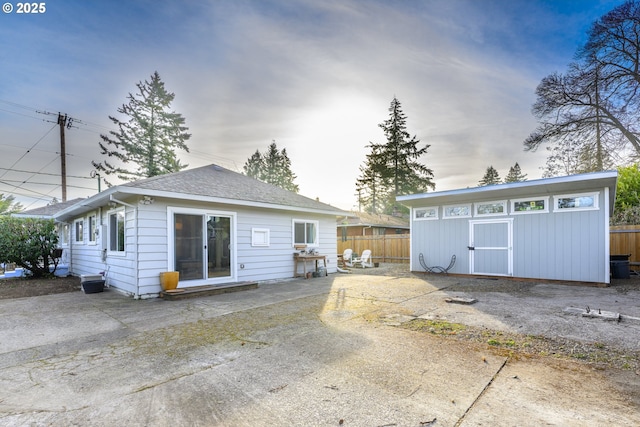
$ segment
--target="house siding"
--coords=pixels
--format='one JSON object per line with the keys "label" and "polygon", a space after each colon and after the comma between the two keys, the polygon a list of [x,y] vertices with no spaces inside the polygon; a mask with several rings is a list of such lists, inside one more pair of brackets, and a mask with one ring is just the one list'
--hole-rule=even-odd
{"label": "house siding", "polygon": [[[234,264],[230,267],[236,274],[235,281],[259,281],[294,277],[294,270],[292,225],[293,219],[319,221],[319,253],[327,256],[327,272],[337,272],[337,249],[335,216],[244,207],[222,204],[188,202],[172,199],[157,198],[152,204],[138,203],[138,197],[121,200],[133,206],[125,206],[125,253],[107,252],[106,262],[102,260],[102,250],[108,242],[108,236],[100,236],[95,244],[89,244],[86,236],[83,243],[72,244],[71,255],[72,275],[93,274],[106,270],[108,284],[126,293],[142,298],[157,296],[161,290],[159,277],[160,273],[174,268],[170,255],[169,228],[172,224],[169,219],[168,210],[193,210],[208,212],[235,212],[236,247]],[[251,246],[252,228],[261,228],[270,230],[269,246]],[[108,233],[109,207],[104,206],[98,224],[103,233]],[[92,213],[79,217],[86,219]],[[69,240],[74,241],[74,236]]]}

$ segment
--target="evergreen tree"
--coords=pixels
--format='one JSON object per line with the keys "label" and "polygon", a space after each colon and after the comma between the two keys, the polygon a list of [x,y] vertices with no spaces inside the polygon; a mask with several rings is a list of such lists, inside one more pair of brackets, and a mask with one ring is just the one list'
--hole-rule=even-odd
{"label": "evergreen tree", "polygon": [[296,176],[291,169],[291,162],[287,154],[286,149],[278,150],[274,140],[268,148],[265,154],[260,153],[258,150],[247,160],[243,168],[246,175],[296,193],[299,191],[298,185],[294,183]]}
{"label": "evergreen tree", "polygon": [[526,181],[527,174],[523,174],[520,167],[518,163],[516,162],[514,166],[511,167],[507,175],[504,180],[505,183]]}
{"label": "evergreen tree", "polygon": [[24,208],[19,202],[15,202],[15,197],[11,195],[5,197],[4,194],[0,193],[0,215],[9,215],[20,212]]}
{"label": "evergreen tree", "polygon": [[483,177],[479,182],[479,186],[484,186],[497,184],[501,183],[501,180],[497,171],[493,166],[489,166],[486,171],[485,175]]}
{"label": "evergreen tree", "polygon": [[403,112],[400,102],[394,96],[389,109],[389,118],[379,125],[387,140],[384,144],[370,143],[372,155],[361,170],[362,174],[359,180],[379,176],[381,185],[377,187],[379,195],[385,195],[380,200],[382,213],[392,214],[395,210],[406,211],[406,209],[396,203],[396,196],[407,194],[425,192],[429,189],[434,189],[433,176],[433,171],[420,162],[420,158],[427,153],[428,145],[418,149],[419,140],[406,131],[406,117]]}
{"label": "evergreen tree", "polygon": [[[185,143],[191,136],[184,125],[185,121],[181,114],[171,111],[170,106],[176,95],[168,92],[156,71],[150,81],[138,82],[138,94],[128,94],[128,103],[117,109],[118,113],[127,117],[122,120],[112,116],[108,118],[118,127],[118,131],[114,131],[101,135],[101,154],[110,159],[116,159],[115,163],[105,160],[101,162],[92,161],[93,167],[107,175],[113,175],[126,181],[155,176],[184,169],[187,165],[181,164],[176,154],[176,150],[190,151]],[[105,179],[108,185],[112,184]]]}
{"label": "evergreen tree", "polygon": [[372,147],[372,151],[366,157],[365,163],[359,167],[360,171],[360,175],[356,182],[356,189],[358,193],[359,203],[360,207],[364,206],[365,212],[377,214],[381,205],[381,201],[387,198],[385,194],[387,189],[382,178],[382,174],[383,166],[380,161],[380,154],[377,148]]}

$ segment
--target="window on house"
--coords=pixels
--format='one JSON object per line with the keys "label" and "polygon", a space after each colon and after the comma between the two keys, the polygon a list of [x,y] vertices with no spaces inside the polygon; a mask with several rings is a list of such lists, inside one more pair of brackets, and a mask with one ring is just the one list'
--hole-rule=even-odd
{"label": "window on house", "polygon": [[554,209],[557,211],[594,210],[598,210],[598,193],[584,193],[582,194],[562,195],[554,196]]}
{"label": "window on house", "polygon": [[80,219],[82,220],[78,220],[74,221],[74,242],[77,243],[83,243],[84,235],[84,220]]}
{"label": "window on house", "polygon": [[299,245],[318,246],[319,242],[319,225],[318,221],[298,220],[293,220],[293,225],[294,245]]}
{"label": "window on house", "polygon": [[69,224],[62,224],[60,228],[59,229],[59,233],[60,241],[61,245],[68,245],[69,241],[69,233],[70,229]]}
{"label": "window on house", "polygon": [[430,207],[426,208],[417,208],[413,210],[414,214],[414,219],[417,220],[425,220],[438,219],[438,208],[436,207]]}
{"label": "window on house", "polygon": [[471,216],[471,208],[469,203],[464,205],[457,205],[445,206],[443,212],[444,213],[443,218],[462,218]]}
{"label": "window on house", "polygon": [[123,210],[118,211],[112,212],[109,215],[109,250],[115,252],[125,252],[125,215]]}
{"label": "window on house", "polygon": [[88,239],[90,243],[96,243],[96,237],[97,239],[96,232],[96,215],[92,215],[88,217],[88,227],[89,239]]}
{"label": "window on house", "polygon": [[544,213],[549,212],[548,201],[548,197],[540,198],[517,199],[511,201],[511,210],[512,214],[540,213]]}
{"label": "window on house", "polygon": [[261,246],[265,247],[270,245],[270,230],[262,228],[252,228],[251,233],[252,231],[252,241],[251,245],[257,247]]}
{"label": "window on house", "polygon": [[506,203],[506,199],[505,201],[499,201],[483,202],[475,203],[475,215],[478,216],[501,215],[507,215]]}

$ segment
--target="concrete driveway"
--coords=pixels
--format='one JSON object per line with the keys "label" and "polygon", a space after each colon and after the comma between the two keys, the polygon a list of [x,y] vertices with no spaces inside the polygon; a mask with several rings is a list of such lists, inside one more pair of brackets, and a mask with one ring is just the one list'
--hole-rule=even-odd
{"label": "concrete driveway", "polygon": [[[512,357],[484,346],[473,345],[395,326],[389,319],[440,318],[495,329],[567,334],[578,340],[604,340],[613,334],[632,352],[640,349],[640,294],[636,289],[621,294],[612,288],[603,289],[541,284],[511,292],[469,279],[414,275],[350,274],[311,279],[264,283],[256,290],[178,301],[148,300],[136,302],[113,291],[96,294],[73,293],[0,301],[0,424],[4,426],[298,426],[527,426],[640,425],[640,377],[634,370],[596,369],[592,365],[546,357],[540,358]],[[626,322],[611,322],[581,317],[563,310],[573,300],[577,308],[588,303],[625,314]],[[445,303],[451,297],[477,297],[478,303],[469,306]]]}

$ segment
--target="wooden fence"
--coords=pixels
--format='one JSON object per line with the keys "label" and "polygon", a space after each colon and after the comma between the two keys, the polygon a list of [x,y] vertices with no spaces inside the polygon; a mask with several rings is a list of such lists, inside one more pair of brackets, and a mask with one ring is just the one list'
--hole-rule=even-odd
{"label": "wooden fence", "polygon": [[343,253],[345,249],[352,249],[354,253],[361,254],[364,250],[368,249],[372,251],[372,257],[374,262],[394,263],[409,263],[410,255],[410,234],[402,234],[400,235],[359,236],[348,236],[344,242],[340,236],[337,241],[337,249],[339,254]]}
{"label": "wooden fence", "polygon": [[631,255],[629,260],[636,263],[640,263],[640,225],[626,225],[622,226],[610,226],[610,254],[615,255]]}

